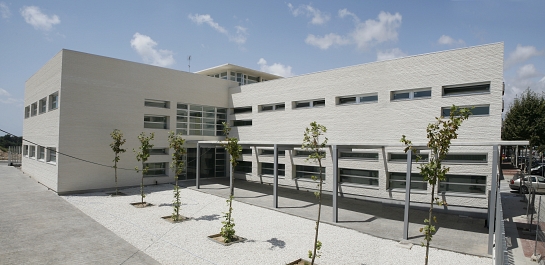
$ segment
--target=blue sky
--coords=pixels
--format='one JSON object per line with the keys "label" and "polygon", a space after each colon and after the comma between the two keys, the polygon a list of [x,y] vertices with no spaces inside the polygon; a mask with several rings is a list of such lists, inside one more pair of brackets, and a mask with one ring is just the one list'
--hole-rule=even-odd
{"label": "blue sky", "polygon": [[505,42],[504,78],[506,85],[506,108],[514,97],[528,87],[539,92],[545,91],[545,1],[328,1],[133,1],[16,1],[0,0],[0,128],[18,135],[22,134],[24,88],[26,80],[63,48],[131,61],[151,64],[179,70],[189,71],[187,57],[191,55],[191,72],[226,63],[231,63],[284,76],[298,75],[341,67],[406,56],[497,42]]}

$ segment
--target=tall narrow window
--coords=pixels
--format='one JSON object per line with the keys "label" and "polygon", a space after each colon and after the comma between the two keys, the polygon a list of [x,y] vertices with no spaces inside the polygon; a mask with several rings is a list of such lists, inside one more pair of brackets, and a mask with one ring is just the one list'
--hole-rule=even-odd
{"label": "tall narrow window", "polygon": [[44,98],[39,101],[39,114],[45,113],[47,110],[47,98]]}
{"label": "tall narrow window", "polygon": [[56,148],[54,147],[49,147],[48,149],[47,162],[54,163],[56,163],[56,159],[57,155],[56,152]]}
{"label": "tall narrow window", "polygon": [[36,116],[37,114],[37,102],[36,102],[32,104],[31,105],[31,116]]}
{"label": "tall narrow window", "polygon": [[30,116],[30,106],[26,106],[25,109],[25,118],[29,118]]}
{"label": "tall narrow window", "polygon": [[55,92],[49,96],[49,110],[53,110],[58,108],[59,99],[58,92]]}
{"label": "tall narrow window", "polygon": [[42,146],[38,146],[38,160],[44,160],[45,158],[45,148]]}

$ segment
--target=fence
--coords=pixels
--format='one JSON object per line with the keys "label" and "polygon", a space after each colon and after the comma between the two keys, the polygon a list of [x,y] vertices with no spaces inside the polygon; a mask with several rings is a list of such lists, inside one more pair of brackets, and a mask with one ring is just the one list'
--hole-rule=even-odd
{"label": "fence", "polygon": [[9,146],[8,149],[8,165],[11,166],[20,166],[22,162],[22,146]]}
{"label": "fence", "polygon": [[509,259],[508,258],[507,246],[506,242],[505,233],[505,229],[503,216],[503,212],[500,192],[497,192],[495,196],[496,196],[496,205],[495,228],[495,242],[494,253],[493,257],[495,265],[501,265],[508,264]]}

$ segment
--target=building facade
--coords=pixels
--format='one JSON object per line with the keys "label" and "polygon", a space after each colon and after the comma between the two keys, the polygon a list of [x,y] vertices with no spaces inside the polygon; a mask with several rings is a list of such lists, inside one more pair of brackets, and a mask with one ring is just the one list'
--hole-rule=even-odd
{"label": "building facade", "polygon": [[[287,78],[282,78],[232,65],[225,65],[193,73],[179,71],[66,50],[60,52],[26,82],[25,97],[24,139],[33,143],[24,142],[23,170],[57,192],[64,193],[114,187],[113,170],[105,165],[112,165],[113,154],[109,146],[112,129],[120,129],[125,135],[127,152],[121,155],[118,186],[138,186],[140,175],[132,170],[139,165],[132,150],[138,147],[137,134],[155,132],[153,155],[148,162],[152,171],[145,179],[147,184],[172,182],[173,174],[169,169],[170,159],[166,138],[170,130],[184,134],[188,151],[186,172],[182,178],[193,179],[196,173],[196,154],[200,154],[200,177],[227,177],[228,158],[221,147],[209,145],[197,152],[197,143],[223,140],[220,123],[226,121],[233,127],[232,134],[246,144],[235,177],[249,181],[272,182],[274,156],[269,144],[280,143],[295,146],[280,152],[278,159],[279,185],[312,190],[317,186],[310,178],[318,169],[296,145],[302,142],[304,130],[312,120],[326,126],[329,143],[342,145],[338,160],[338,181],[341,194],[371,199],[403,201],[405,197],[406,156],[399,140],[403,134],[414,142],[426,143],[426,126],[442,115],[447,116],[451,105],[472,107],[473,114],[460,128],[458,143],[500,141],[503,86],[503,43],[491,44],[414,56],[347,67]],[[444,164],[451,167],[447,180],[439,185],[439,190],[444,193],[449,204],[483,209],[487,207],[487,195],[491,184],[492,146],[457,146],[452,148]],[[428,202],[431,189],[418,174],[418,163],[413,163],[411,187],[411,201]],[[331,148],[326,148],[325,171],[327,189],[331,190],[334,163]],[[422,149],[421,154],[425,160],[430,152]]]}

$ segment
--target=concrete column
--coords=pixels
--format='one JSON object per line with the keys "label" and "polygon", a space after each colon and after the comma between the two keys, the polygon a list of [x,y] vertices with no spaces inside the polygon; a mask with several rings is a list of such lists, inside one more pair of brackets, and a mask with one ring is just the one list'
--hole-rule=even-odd
{"label": "concrete column", "polygon": [[338,222],[338,187],[339,179],[338,158],[338,152],[337,145],[333,145],[332,148],[333,171],[332,184],[333,185],[332,190],[333,191],[332,195],[333,203],[332,201],[333,218],[333,222],[336,223]]}
{"label": "concrete column", "polygon": [[199,179],[200,177],[200,145],[201,144],[197,143],[196,154],[196,188],[199,189],[200,189]]}
{"label": "concrete column", "polygon": [[496,204],[497,182],[497,174],[498,154],[499,156],[498,150],[498,146],[494,144],[493,148],[492,171],[491,186],[491,190],[489,196],[489,206],[488,225],[489,231],[488,250],[488,254],[491,255],[493,250],[494,238],[494,229],[495,224],[494,219],[496,211]]}
{"label": "concrete column", "polygon": [[406,182],[405,201],[404,216],[403,240],[408,240],[409,219],[410,197],[411,174],[412,166],[412,151],[410,148],[407,152],[407,163]]}
{"label": "concrete column", "polygon": [[274,169],[273,178],[274,178],[273,183],[273,206],[274,208],[278,208],[278,162],[278,145],[276,144],[274,144],[274,154],[273,152],[274,158],[274,164],[273,171]]}

